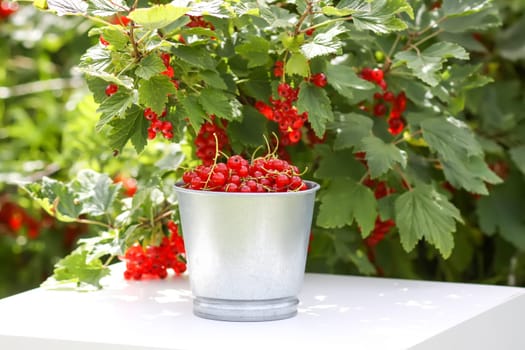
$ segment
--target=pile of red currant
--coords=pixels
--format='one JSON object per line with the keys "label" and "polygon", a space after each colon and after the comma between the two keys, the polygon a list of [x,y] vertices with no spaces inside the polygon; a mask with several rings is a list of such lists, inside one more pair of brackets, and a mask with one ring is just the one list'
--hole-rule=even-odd
{"label": "pile of red currant", "polygon": [[196,146],[196,156],[202,160],[204,166],[210,166],[214,163],[217,152],[223,151],[229,144],[229,140],[224,128],[226,125],[226,121],[222,121],[223,127],[219,125],[212,115],[212,120],[204,123],[201,127],[194,142]]}
{"label": "pile of red currant", "polygon": [[147,246],[145,249],[141,244],[137,243],[127,249],[123,258],[126,264],[126,269],[124,272],[125,279],[132,279],[139,280],[145,277],[152,278],[150,277],[166,278],[168,274],[168,269],[172,269],[177,276],[186,271],[186,264],[184,255],[185,251],[183,239],[178,232],[178,226],[172,221],[168,221],[167,226],[170,233],[169,238],[164,236],[159,246]]}
{"label": "pile of red currant", "polygon": [[[284,146],[298,143],[302,136],[301,129],[308,120],[308,113],[306,112],[299,114],[297,109],[294,105],[298,98],[299,92],[299,88],[294,89],[291,85],[285,82],[281,82],[278,86],[277,90],[278,98],[269,97],[271,106],[261,101],[255,102],[255,108],[268,119],[277,123],[280,135],[280,144]],[[305,80],[320,88],[327,86],[327,79],[325,73],[315,73]],[[276,61],[274,66],[273,73],[275,77],[280,78],[284,75],[284,61]]]}
{"label": "pile of red currant", "polygon": [[267,119],[277,122],[280,134],[281,144],[284,145],[294,144],[300,141],[301,137],[301,128],[308,119],[308,113],[306,112],[299,114],[297,108],[292,104],[298,99],[299,88],[295,89],[286,83],[280,83],[277,90],[279,98],[278,99],[270,98],[271,107],[263,102],[261,101],[256,102],[255,106]]}
{"label": "pile of red currant", "polygon": [[250,162],[239,155],[234,155],[227,158],[226,162],[215,163],[211,166],[200,165],[193,170],[188,171],[183,174],[183,178],[184,186],[190,189],[224,192],[278,192],[299,191],[306,190],[308,187],[302,178],[298,168],[286,161],[278,158],[273,155],[257,158]]}
{"label": "pile of red currant", "polygon": [[407,101],[405,93],[401,92],[396,96],[393,92],[386,90],[388,89],[388,85],[384,78],[384,74],[383,70],[376,68],[373,69],[366,67],[361,70],[360,74],[361,78],[374,83],[381,87],[383,93],[378,92],[374,94],[374,98],[375,102],[373,106],[373,114],[377,117],[382,117],[388,114],[388,122],[389,126],[388,131],[395,136],[399,134],[404,130],[405,124],[402,114],[405,110]]}
{"label": "pile of red currant", "polygon": [[161,120],[161,118],[165,117],[167,113],[165,109],[160,116],[149,108],[146,108],[143,113],[144,117],[150,122],[150,126],[148,128],[148,139],[152,140],[156,137],[157,133],[161,133],[167,140],[173,138],[173,127],[171,122]]}

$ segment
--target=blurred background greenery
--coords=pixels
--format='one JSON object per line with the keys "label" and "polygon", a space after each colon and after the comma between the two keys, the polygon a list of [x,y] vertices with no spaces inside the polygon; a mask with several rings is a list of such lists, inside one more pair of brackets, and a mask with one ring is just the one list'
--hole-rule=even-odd
{"label": "blurred background greenery", "polygon": [[[17,183],[37,180],[47,175],[66,180],[82,168],[89,168],[125,178],[139,178],[145,165],[152,164],[160,152],[166,152],[165,146],[161,149],[151,144],[140,160],[141,164],[130,154],[125,153],[118,158],[113,157],[110,147],[104,147],[105,138],[95,132],[97,117],[96,106],[88,92],[81,75],[75,68],[81,54],[99,38],[90,38],[86,35],[91,24],[80,18],[60,17],[35,10],[31,4],[0,0],[0,284],[0,298],[38,286],[52,271],[54,263],[70,251],[78,237],[89,234],[90,228],[84,225],[60,223],[47,215],[18,188]],[[507,153],[510,140],[521,145],[524,141],[514,127],[506,127],[501,123],[517,121],[516,126],[523,126],[525,103],[525,2],[521,0],[498,1],[504,21],[502,28],[477,36],[478,40],[464,43],[484,66],[486,73],[494,78],[496,82],[476,92],[467,109],[485,123],[479,127],[493,137],[494,131],[499,132],[501,151],[494,152],[492,164],[501,175],[509,171],[511,155]],[[520,242],[511,242],[498,236],[484,238],[473,244],[461,241],[467,239],[460,231],[457,236],[456,251],[448,263],[432,261],[425,274],[417,277],[450,280],[467,280],[464,272],[468,271],[468,281],[524,285],[525,270]],[[414,277],[409,273],[403,274],[403,264],[413,264],[408,257],[393,256],[390,250],[378,248],[378,258],[386,269],[399,277]],[[475,216],[476,208],[458,198],[455,203],[466,217]],[[525,198],[515,202],[521,218],[525,212]],[[322,240],[313,252],[323,251]],[[469,268],[474,263],[476,268]]]}

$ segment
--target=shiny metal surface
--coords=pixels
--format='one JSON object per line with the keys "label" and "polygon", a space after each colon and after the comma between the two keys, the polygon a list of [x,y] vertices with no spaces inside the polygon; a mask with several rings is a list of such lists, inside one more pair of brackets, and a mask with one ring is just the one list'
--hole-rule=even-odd
{"label": "shiny metal surface", "polygon": [[230,193],[190,190],[176,186],[181,222],[185,243],[191,287],[195,298],[194,311],[197,316],[215,319],[239,321],[258,321],[290,317],[296,314],[296,297],[300,290],[303,279],[315,197],[315,192],[319,189],[319,185],[313,182],[308,182],[308,190],[297,192],[269,193]]}

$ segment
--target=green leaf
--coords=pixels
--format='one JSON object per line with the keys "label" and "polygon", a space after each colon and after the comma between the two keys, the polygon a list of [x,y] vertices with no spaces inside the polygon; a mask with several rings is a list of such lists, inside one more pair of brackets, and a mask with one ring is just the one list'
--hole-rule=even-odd
{"label": "green leaf", "polygon": [[170,78],[164,75],[158,75],[146,80],[140,80],[138,92],[139,94],[139,102],[143,105],[152,109],[155,113],[160,114],[162,113],[168,100],[168,95],[176,93],[176,88],[170,80]]}
{"label": "green leaf", "polygon": [[88,251],[80,249],[77,249],[61,260],[55,265],[54,273],[53,277],[55,281],[51,280],[46,281],[43,286],[49,288],[60,288],[62,282],[72,283],[81,288],[86,287],[86,285],[94,287],[98,289],[102,288],[100,281],[103,277],[109,275],[110,271],[108,267],[103,265],[99,259],[88,260]]}
{"label": "green leaf", "polygon": [[375,86],[371,83],[358,77],[354,71],[350,66],[340,64],[336,65],[334,64],[330,64],[326,66],[325,72],[327,79],[327,83],[333,87],[340,94],[345,97],[352,98],[353,96],[352,90],[372,90]]}
{"label": "green leaf", "polygon": [[467,60],[469,56],[465,49],[458,45],[453,43],[443,42],[439,42],[425,49],[424,51],[420,52],[413,50],[398,52],[395,56],[396,62],[405,62],[412,71],[414,75],[430,86],[437,86],[441,78],[439,74],[446,59],[451,57],[463,60]]}
{"label": "green leaf", "polygon": [[468,16],[473,14],[484,10],[490,7],[492,0],[464,0],[460,1],[456,0],[443,0],[441,8],[446,16],[451,17],[457,16],[461,17]]}
{"label": "green leaf", "polygon": [[66,15],[83,15],[87,13],[88,5],[86,2],[75,0],[47,0],[47,5],[48,9],[56,12],[59,16]]}
{"label": "green leaf", "polygon": [[483,151],[470,128],[463,122],[453,117],[449,117],[445,119],[439,117],[435,118],[429,118],[424,120],[420,123],[423,133],[423,137],[432,151],[439,153],[445,160],[456,159],[458,154],[465,154],[468,156],[483,156]]}
{"label": "green leaf", "polygon": [[368,136],[362,140],[362,151],[366,152],[366,159],[369,167],[370,175],[372,179],[376,178],[384,174],[389,170],[393,168],[396,163],[401,165],[403,168],[406,167],[407,161],[407,156],[405,152],[391,143],[386,143],[378,137],[372,136]]}
{"label": "green leaf", "polygon": [[199,68],[210,70],[215,70],[216,66],[216,62],[214,60],[210,55],[210,52],[203,48],[197,47],[183,46],[179,46],[171,49],[172,54],[178,59],[180,59],[191,65],[195,66]]}
{"label": "green leaf", "polygon": [[322,137],[324,135],[326,128],[326,124],[334,119],[331,103],[325,90],[303,81],[300,86],[297,104],[298,113],[308,112],[308,119],[315,133],[318,137]]}
{"label": "green leaf", "polygon": [[485,182],[496,184],[502,181],[491,171],[483,160],[484,154],[481,146],[468,126],[457,119],[450,117],[445,119],[437,117],[425,119],[420,123],[423,133],[423,137],[429,146],[431,150],[438,153],[446,179],[455,187],[462,188],[474,193],[487,194]]}
{"label": "green leaf", "polygon": [[491,191],[490,196],[485,196],[476,201],[477,206],[476,210],[481,230],[488,235],[492,235],[498,233],[507,241],[511,243],[521,251],[525,251],[525,220],[523,214],[523,188],[525,188],[525,183],[522,176],[518,173],[512,174],[512,173],[503,184],[495,187]]}
{"label": "green leaf", "polygon": [[197,134],[200,128],[200,127],[204,122],[207,118],[206,113],[203,108],[199,102],[198,97],[194,95],[187,95],[182,101],[182,106],[187,114],[187,115],[191,125]]}
{"label": "green leaf", "polygon": [[333,6],[323,6],[321,10],[322,10],[323,14],[327,16],[334,16],[341,17],[348,16],[356,12],[356,10],[347,8],[337,8]]}
{"label": "green leaf", "polygon": [[166,70],[166,68],[162,60],[158,55],[154,54],[150,54],[141,60],[135,72],[138,77],[143,79],[148,80],[154,76]]}
{"label": "green leaf", "polygon": [[152,30],[162,28],[170,24],[186,14],[190,9],[186,7],[177,7],[170,4],[164,5],[154,5],[148,8],[141,8],[133,10],[128,16],[131,19],[137,24],[142,26],[147,29]]}
{"label": "green leaf", "polygon": [[[90,48],[81,56],[80,61],[79,67],[84,69],[88,72],[99,72],[99,74],[105,70],[110,66],[112,62],[111,57],[111,51],[101,45],[97,45]],[[108,73],[105,74],[109,75]]]}
{"label": "green leaf", "polygon": [[310,73],[308,60],[303,54],[299,53],[294,53],[286,63],[285,68],[286,74],[291,75],[295,74],[299,75],[303,77],[307,77]]}
{"label": "green leaf", "polygon": [[265,39],[259,36],[251,35],[242,44],[235,46],[235,51],[242,57],[248,60],[248,68],[251,68],[266,65],[270,59],[269,53],[270,47],[270,43]]}
{"label": "green leaf", "polygon": [[391,194],[386,196],[379,199],[378,202],[378,210],[379,218],[383,221],[390,220],[388,219],[393,219],[395,216],[395,201],[399,195],[397,194]]}
{"label": "green leaf", "polygon": [[445,160],[441,158],[440,159],[444,174],[447,180],[456,188],[463,188],[470,192],[485,195],[488,193],[485,183],[498,184],[502,182],[502,181],[487,165],[481,157],[476,156],[468,157],[463,154],[459,154],[454,158]]}
{"label": "green leaf", "polygon": [[331,179],[339,177],[347,177],[352,178],[357,181],[364,175],[365,171],[363,164],[356,160],[354,154],[349,150],[341,150],[333,152],[330,148],[321,155],[318,166],[314,174],[315,177],[321,179]]}
{"label": "green leaf", "polygon": [[333,180],[320,196],[321,203],[317,220],[318,225],[325,228],[337,228],[352,224],[354,219],[360,227],[362,232],[363,237],[367,237],[374,227],[377,214],[377,204],[373,192],[367,187],[352,180],[344,178],[339,178]]}
{"label": "green leaf", "polygon": [[361,0],[340,1],[338,8],[347,8],[356,10],[352,17],[353,22],[358,30],[370,30],[379,33],[386,33],[403,30],[407,28],[407,24],[402,19],[398,17],[398,14],[405,13],[412,19],[414,18],[413,10],[407,0],[377,0],[373,1]]}
{"label": "green leaf", "polygon": [[94,71],[87,69],[82,69],[84,73],[86,73],[89,77],[91,79],[97,78],[105,81],[108,83],[113,83],[120,86],[124,87],[129,90],[132,90],[134,86],[133,83],[133,79],[125,75],[121,75],[117,77],[115,75],[105,72],[101,71],[101,72]]}
{"label": "green leaf", "polygon": [[334,144],[334,149],[356,148],[360,147],[364,138],[372,135],[373,122],[372,118],[355,113],[350,113],[342,116],[341,121],[336,122],[337,134]]}
{"label": "green leaf", "polygon": [[129,43],[129,39],[127,35],[120,28],[116,27],[105,27],[102,31],[103,38],[112,45],[115,49],[120,50],[124,49]]}
{"label": "green leaf", "polygon": [[121,119],[115,119],[111,124],[112,128],[109,134],[109,139],[111,147],[117,151],[121,152],[124,147],[130,139],[131,139],[137,153],[141,153],[147,143],[147,133],[148,123],[146,119],[144,118],[142,110],[135,106],[127,112],[125,117]]}
{"label": "green leaf", "polygon": [[126,111],[133,103],[133,97],[130,93],[125,91],[120,90],[113,95],[108,97],[102,102],[97,110],[98,113],[101,113],[101,116],[96,126],[96,130],[99,131],[108,123],[112,121],[115,117],[116,118],[123,116]]}
{"label": "green leaf", "polygon": [[240,106],[234,97],[235,96],[229,94],[224,91],[208,87],[202,90],[199,96],[198,100],[200,104],[209,115],[214,115],[220,118],[228,120],[232,120],[240,117]]}
{"label": "green leaf", "polygon": [[201,72],[201,76],[202,78],[210,87],[223,90],[227,90],[228,88],[224,80],[218,72],[213,70],[206,70]]}
{"label": "green leaf", "polygon": [[442,195],[429,186],[422,185],[400,195],[395,201],[395,219],[399,232],[402,246],[407,252],[412,250],[418,241],[424,237],[428,242],[436,247],[444,258],[449,257],[452,251],[454,245],[452,233],[456,231],[456,221],[462,222],[459,210]]}
{"label": "green leaf", "polygon": [[228,134],[231,139],[231,142],[236,142],[241,143],[242,147],[251,146],[257,147],[265,143],[263,135],[266,129],[267,121],[255,108],[249,105],[242,105],[242,120],[234,122],[228,124]]}
{"label": "green leaf", "polygon": [[509,153],[512,160],[518,168],[524,175],[525,173],[525,145],[519,145],[521,146],[514,147],[510,149]]}
{"label": "green leaf", "polygon": [[88,86],[89,89],[93,95],[93,98],[95,102],[99,104],[104,101],[107,97],[105,90],[109,83],[102,79],[88,76],[86,76],[86,82]]}
{"label": "green leaf", "polygon": [[336,39],[336,36],[345,32],[346,32],[342,25],[338,25],[330,28],[328,31],[316,33],[312,41],[306,43],[301,46],[301,51],[307,59],[311,59],[315,57],[333,54],[338,54],[341,52],[342,42]]}
{"label": "green leaf", "polygon": [[78,218],[82,210],[82,206],[78,199],[76,194],[65,184],[56,180],[46,177],[44,177],[40,183],[34,183],[23,187],[30,195],[47,213],[61,221],[67,222],[71,222]]}
{"label": "green leaf", "polygon": [[82,204],[82,209],[81,214],[87,214],[91,216],[100,216],[109,214],[112,208],[113,203],[117,196],[119,188],[119,186],[114,184],[109,175],[98,173],[89,169],[84,169],[78,173],[75,180],[71,182],[71,187],[78,197],[78,199]]}
{"label": "green leaf", "polygon": [[525,14],[523,14],[520,19],[511,24],[509,27],[504,30],[499,32],[494,42],[495,42],[497,50],[501,56],[508,60],[515,61],[522,59],[525,59],[525,36],[522,35],[525,31]]}
{"label": "green leaf", "polygon": [[126,3],[122,0],[88,0],[88,12],[93,15],[97,16],[106,17],[116,14],[120,12],[129,11],[129,8]]}

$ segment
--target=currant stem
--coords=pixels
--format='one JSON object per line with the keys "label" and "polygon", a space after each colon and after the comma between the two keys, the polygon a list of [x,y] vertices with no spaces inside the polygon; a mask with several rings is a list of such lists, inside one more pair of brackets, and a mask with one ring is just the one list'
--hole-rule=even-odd
{"label": "currant stem", "polygon": [[396,166],[395,168],[394,166],[395,171],[399,174],[403,181],[406,185],[409,191],[412,191],[413,189],[413,188],[407,178],[405,173],[398,167],[400,166]]}

